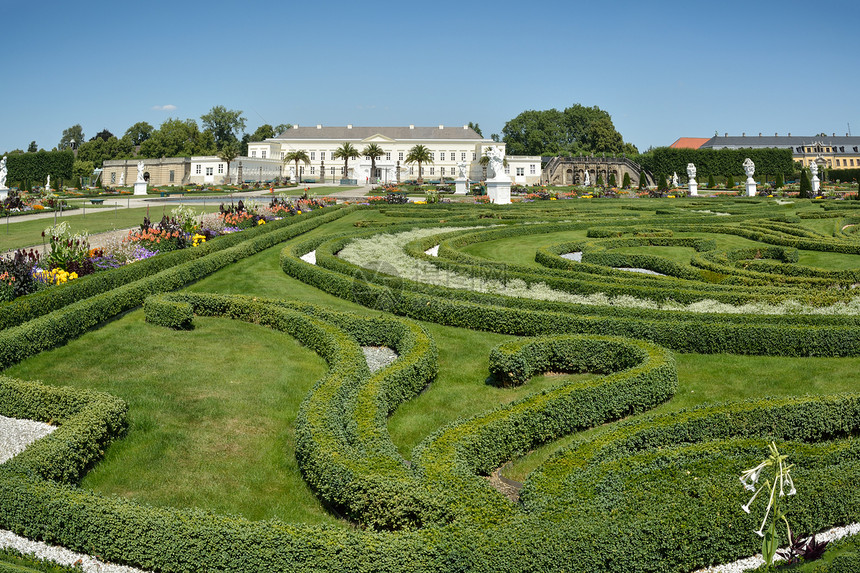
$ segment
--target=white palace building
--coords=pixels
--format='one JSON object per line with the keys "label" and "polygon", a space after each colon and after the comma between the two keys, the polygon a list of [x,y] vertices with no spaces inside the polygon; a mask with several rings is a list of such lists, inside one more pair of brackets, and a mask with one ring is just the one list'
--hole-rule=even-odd
{"label": "white palace building", "polygon": [[[397,183],[418,178],[417,164],[405,164],[410,148],[420,144],[428,148],[434,162],[422,165],[423,180],[453,179],[457,177],[457,164],[463,162],[467,164],[468,178],[473,181],[486,179],[486,169],[479,162],[487,146],[505,146],[483,137],[467,126],[454,127],[439,125],[435,127],[408,126],[402,127],[365,127],[349,125],[343,127],[318,125],[308,127],[295,126],[275,137],[261,142],[250,142],[248,146],[248,160],[273,159],[281,160],[292,151],[304,150],[310,158],[310,165],[299,164],[301,180],[336,183],[343,179],[355,179],[360,184],[365,184],[374,176],[381,183]],[[506,174],[510,175],[512,183],[526,184],[541,183],[541,158],[537,156],[507,156]],[[375,143],[382,148],[384,155],[376,159],[376,173],[371,175],[371,159],[364,157],[348,161],[350,173],[344,173],[344,161],[333,158],[332,153],[345,143],[350,143],[361,153],[365,146]],[[285,174],[289,173],[289,166],[285,166]]]}

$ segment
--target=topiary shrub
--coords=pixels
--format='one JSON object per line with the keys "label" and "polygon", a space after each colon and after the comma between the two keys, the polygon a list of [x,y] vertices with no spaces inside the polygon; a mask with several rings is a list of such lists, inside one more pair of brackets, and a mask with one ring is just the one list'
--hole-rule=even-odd
{"label": "topiary shrub", "polygon": [[779,189],[785,186],[784,177],[782,173],[778,173],[776,177],[775,183],[774,186],[775,189]]}
{"label": "topiary shrub", "polygon": [[669,185],[665,174],[659,174],[657,178],[658,190],[661,191],[668,191]]}
{"label": "topiary shrub", "polygon": [[641,190],[645,189],[647,186],[647,182],[646,177],[644,171],[640,173],[639,180],[638,189]]}
{"label": "topiary shrub", "polygon": [[709,189],[713,189],[716,188],[716,183],[713,174],[708,175],[708,183],[707,185]]}
{"label": "topiary shrub", "polygon": [[809,198],[811,195],[812,187],[808,171],[804,168],[801,173],[800,184],[800,198]]}
{"label": "topiary shrub", "polygon": [[628,173],[624,173],[624,175],[622,181],[622,187],[626,189],[629,189],[631,185],[631,181],[630,177]]}
{"label": "topiary shrub", "polygon": [[735,187],[735,183],[732,175],[728,175],[726,179],[726,189],[732,189]]}
{"label": "topiary shrub", "polygon": [[610,173],[608,180],[608,185],[611,187],[615,187],[617,186],[617,182],[616,177],[614,173]]}

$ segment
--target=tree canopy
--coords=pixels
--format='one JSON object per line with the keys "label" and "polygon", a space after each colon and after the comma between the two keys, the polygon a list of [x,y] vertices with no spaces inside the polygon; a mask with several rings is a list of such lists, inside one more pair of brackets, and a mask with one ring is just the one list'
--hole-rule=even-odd
{"label": "tree canopy", "polygon": [[561,111],[554,109],[540,111],[532,110],[524,111],[504,125],[502,139],[506,144],[507,153],[514,155],[541,155],[545,156],[608,153],[616,154],[625,153],[633,154],[638,153],[634,145],[624,142],[621,135],[615,128],[609,113],[596,106],[589,107],[576,104]]}
{"label": "tree canopy", "polygon": [[83,130],[80,124],[76,124],[64,130],[60,141],[58,145],[58,150],[63,150],[70,149],[73,147],[72,143],[77,146],[85,141]]}
{"label": "tree canopy", "polygon": [[195,120],[190,119],[184,120],[169,118],[146,140],[140,146],[140,156],[153,158],[164,157],[185,157],[195,155],[213,155],[217,152],[216,139],[212,131],[206,130],[201,132]]}
{"label": "tree canopy", "polygon": [[139,145],[149,138],[152,134],[155,128],[147,122],[137,122],[126,130],[124,136],[130,138],[134,146],[135,145]]}
{"label": "tree canopy", "polygon": [[210,112],[201,116],[201,120],[204,128],[213,134],[216,142],[217,149],[221,149],[226,143],[239,141],[238,137],[238,133],[245,130],[246,122],[241,110],[229,110],[224,107],[219,105],[212,108]]}

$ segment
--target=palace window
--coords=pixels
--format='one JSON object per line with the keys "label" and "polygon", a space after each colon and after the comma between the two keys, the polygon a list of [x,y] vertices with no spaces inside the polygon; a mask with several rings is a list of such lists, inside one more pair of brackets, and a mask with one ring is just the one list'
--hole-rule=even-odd
{"label": "palace window", "polygon": [[854,159],[851,159],[850,161],[850,165],[853,166],[854,166]]}
{"label": "palace window", "polygon": [[169,182],[171,182],[171,183],[175,181],[175,172],[174,170],[170,170],[169,173]]}
{"label": "palace window", "polygon": [[507,167],[506,166],[504,170],[506,175],[509,175],[510,173],[510,169],[511,168]]}
{"label": "palace window", "polygon": [[261,153],[261,158],[266,158],[266,150],[262,150]]}
{"label": "palace window", "polygon": [[202,166],[199,164],[197,164],[196,167],[196,174],[199,175],[202,173]]}
{"label": "palace window", "polygon": [[111,184],[115,184],[116,182],[116,172],[111,172],[110,182]]}
{"label": "palace window", "polygon": [[441,167],[440,172],[441,170],[441,175],[444,176],[445,174],[445,167]]}
{"label": "palace window", "polygon": [[435,169],[434,167],[430,167],[430,174],[431,176],[435,174]]}
{"label": "palace window", "polygon": [[312,151],[310,153],[310,159],[311,161],[315,161],[315,153],[316,152]]}
{"label": "palace window", "polygon": [[443,151],[441,152],[440,153],[440,161],[444,161],[445,159],[445,152]]}
{"label": "palace window", "polygon": [[390,152],[386,152],[385,157],[386,161],[390,161],[391,159],[391,154]]}
{"label": "palace window", "polygon": [[206,176],[213,176],[214,167],[206,167]]}
{"label": "palace window", "polygon": [[398,159],[399,161],[403,161],[404,159],[404,152],[400,151],[398,154]]}
{"label": "palace window", "polygon": [[466,161],[466,152],[461,152],[461,161]]}
{"label": "palace window", "polygon": [[256,157],[256,150],[252,150],[251,153],[251,157]]}
{"label": "palace window", "polygon": [[325,160],[325,151],[321,151],[320,154],[320,160],[323,161]]}
{"label": "palace window", "polygon": [[840,160],[838,159],[836,159],[836,165],[837,167],[840,166]]}
{"label": "palace window", "polygon": [[313,175],[315,174],[315,168],[316,167],[312,166],[310,168],[310,174]]}
{"label": "palace window", "polygon": [[280,158],[283,162],[283,160],[285,156],[285,152],[281,151],[280,154]]}
{"label": "palace window", "polygon": [[435,152],[430,152],[430,159],[431,161],[435,161]]}
{"label": "palace window", "polygon": [[477,156],[476,152],[473,152],[472,155],[472,161],[475,161],[477,158]]}
{"label": "palace window", "polygon": [[535,175],[536,173],[536,166],[535,164],[531,164],[530,167],[530,175]]}
{"label": "palace window", "polygon": [[224,165],[223,163],[219,163],[218,166],[218,174],[223,174],[224,172]]}
{"label": "palace window", "polygon": [[516,170],[516,176],[524,176],[525,169],[523,168],[525,167],[517,167]]}

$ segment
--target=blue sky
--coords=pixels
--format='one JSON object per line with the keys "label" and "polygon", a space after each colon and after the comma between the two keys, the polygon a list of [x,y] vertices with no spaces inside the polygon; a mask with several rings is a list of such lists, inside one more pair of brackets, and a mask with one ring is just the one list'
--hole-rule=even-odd
{"label": "blue sky", "polygon": [[384,125],[458,125],[478,121],[486,137],[524,110],[596,105],[609,112],[622,135],[641,149],[670,144],[679,136],[711,137],[714,133],[781,134],[847,133],[860,134],[860,82],[857,32],[860,2],[836,0],[819,5],[793,1],[631,2],[398,1],[237,2],[233,1],[35,2],[1,0],[4,55],[0,60],[0,151],[26,147],[32,139],[47,150],[58,144],[63,129],[80,122],[88,139],[104,127],[120,137],[131,124],[144,120],[157,127],[168,117],[197,119],[217,104],[244,111],[249,133],[264,123]]}

